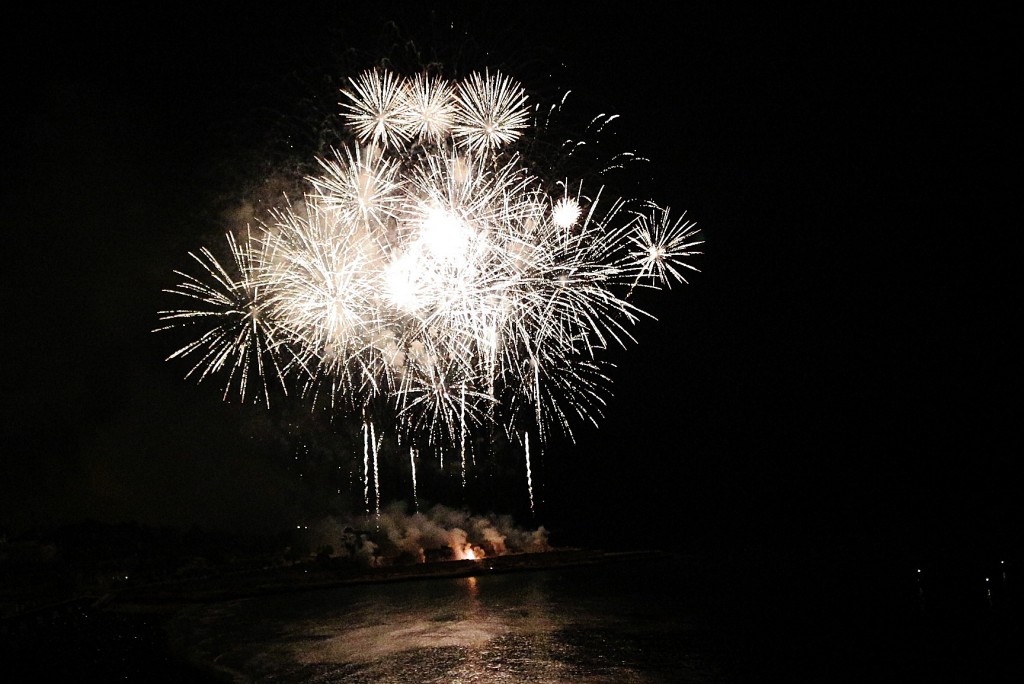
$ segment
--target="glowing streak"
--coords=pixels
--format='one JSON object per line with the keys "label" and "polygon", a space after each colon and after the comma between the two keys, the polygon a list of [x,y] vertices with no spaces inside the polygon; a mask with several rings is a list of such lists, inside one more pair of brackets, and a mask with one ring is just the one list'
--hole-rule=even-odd
{"label": "glowing streak", "polygon": [[364,506],[368,515],[369,511],[369,437],[368,426],[366,422],[363,423],[363,465],[364,487]]}
{"label": "glowing streak", "polygon": [[465,411],[466,402],[465,401],[465,384],[464,382],[461,389],[460,416],[460,439],[461,461],[462,486],[464,490],[466,486],[466,434]]}
{"label": "glowing streak", "polygon": [[371,421],[370,426],[370,437],[372,446],[373,464],[374,489],[375,495],[375,512],[379,523],[380,515],[380,491],[378,461],[378,442],[375,435],[374,425]]}
{"label": "glowing streak", "polygon": [[530,454],[529,433],[524,431],[525,456],[528,488],[531,515],[535,512],[534,507],[534,500],[532,479],[531,462]]}
{"label": "glowing streak", "polygon": [[414,505],[414,511],[418,511],[418,498],[417,487],[416,464],[416,451],[414,447],[410,447],[410,463],[412,480]]}

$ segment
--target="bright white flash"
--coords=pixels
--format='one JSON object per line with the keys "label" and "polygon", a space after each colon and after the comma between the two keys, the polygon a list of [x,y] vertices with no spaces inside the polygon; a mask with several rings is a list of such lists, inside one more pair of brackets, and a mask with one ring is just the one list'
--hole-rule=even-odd
{"label": "bright white flash", "polygon": [[387,299],[392,305],[408,313],[414,313],[422,304],[421,286],[418,281],[418,266],[415,255],[406,253],[399,256],[384,267],[384,292]]}
{"label": "bright white flash", "polygon": [[563,197],[556,202],[552,211],[552,220],[555,225],[564,228],[569,228],[578,220],[582,212],[581,208],[577,202],[571,198]]}
{"label": "bright white flash", "polygon": [[472,231],[458,218],[440,207],[433,206],[428,208],[420,230],[420,238],[430,254],[436,259],[460,263],[464,263],[472,235]]}

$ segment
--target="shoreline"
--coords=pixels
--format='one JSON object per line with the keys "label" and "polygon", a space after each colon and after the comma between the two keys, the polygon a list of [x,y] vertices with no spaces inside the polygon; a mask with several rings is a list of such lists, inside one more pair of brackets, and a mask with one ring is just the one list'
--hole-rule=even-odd
{"label": "shoreline", "polygon": [[533,571],[628,561],[665,559],[671,556],[666,551],[654,550],[608,552],[600,550],[556,549],[550,551],[512,554],[472,560],[449,560],[394,566],[356,568],[338,563],[303,562],[292,565],[171,583],[163,583],[122,589],[99,598],[93,607],[112,612],[174,612],[177,607],[286,593],[313,591],[351,585],[361,585],[463,577]]}

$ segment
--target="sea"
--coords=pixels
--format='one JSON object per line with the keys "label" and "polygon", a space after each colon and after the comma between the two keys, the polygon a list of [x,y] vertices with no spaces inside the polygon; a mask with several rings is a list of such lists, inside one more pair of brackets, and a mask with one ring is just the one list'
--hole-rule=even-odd
{"label": "sea", "polygon": [[116,602],[103,606],[74,603],[3,623],[0,638],[0,682],[277,683],[582,683],[929,682],[1024,682],[1024,641],[1018,559],[985,558],[976,563],[936,563],[919,566],[845,552],[783,552],[739,548],[726,554],[610,554],[600,562],[497,572],[480,563],[480,574],[344,584],[323,588],[276,589],[229,600],[209,600],[135,612]]}
{"label": "sea", "polygon": [[224,682],[337,683],[646,683],[1023,681],[1021,629],[1010,578],[993,565],[990,577],[948,571],[943,578],[922,576],[921,568],[849,566],[850,559],[796,558],[746,559],[741,556],[715,559],[670,555],[528,571],[347,586],[242,599],[192,607],[178,613],[169,625],[175,649]]}

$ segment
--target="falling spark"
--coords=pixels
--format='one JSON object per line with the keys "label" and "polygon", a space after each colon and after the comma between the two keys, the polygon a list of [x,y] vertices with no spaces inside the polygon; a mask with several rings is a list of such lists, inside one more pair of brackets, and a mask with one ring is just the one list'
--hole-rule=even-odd
{"label": "falling spark", "polygon": [[466,486],[466,469],[467,465],[466,454],[466,435],[465,412],[465,384],[463,383],[461,392],[462,396],[460,404],[460,441],[462,486],[464,490]]}
{"label": "falling spark", "polygon": [[416,448],[410,446],[410,464],[413,489],[413,494],[414,512],[418,512],[419,508],[418,503],[417,480],[416,471]]}
{"label": "falling spark", "polygon": [[373,424],[371,421],[370,426],[370,433],[372,446],[374,487],[375,497],[375,511],[378,521],[380,516],[380,488],[378,462],[378,450],[379,444],[376,438]]}
{"label": "falling spark", "polygon": [[363,424],[363,464],[364,486],[364,507],[369,514],[369,436],[368,425],[365,421]]}
{"label": "falling spark", "polygon": [[535,513],[534,506],[534,501],[532,477],[530,451],[529,436],[529,432],[524,432],[525,458],[526,463],[527,481],[529,497],[529,502],[531,514]]}

